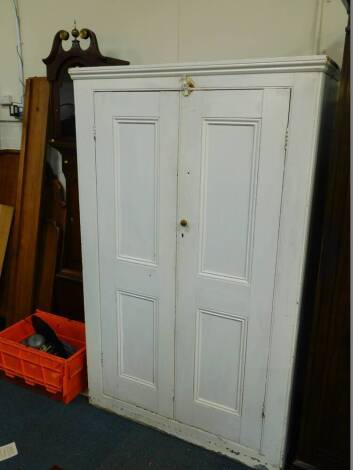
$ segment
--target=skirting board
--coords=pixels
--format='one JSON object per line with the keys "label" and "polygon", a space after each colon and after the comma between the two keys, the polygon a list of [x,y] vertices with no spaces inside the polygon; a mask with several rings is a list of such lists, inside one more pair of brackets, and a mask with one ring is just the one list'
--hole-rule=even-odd
{"label": "skirting board", "polygon": [[90,404],[102,409],[113,412],[121,416],[144,425],[146,425],[186,441],[193,444],[226,456],[258,470],[279,470],[279,467],[269,464],[263,456],[253,450],[197,428],[184,424],[172,419],[164,417],[127,403],[126,403],[103,394],[99,396],[90,396],[89,400]]}

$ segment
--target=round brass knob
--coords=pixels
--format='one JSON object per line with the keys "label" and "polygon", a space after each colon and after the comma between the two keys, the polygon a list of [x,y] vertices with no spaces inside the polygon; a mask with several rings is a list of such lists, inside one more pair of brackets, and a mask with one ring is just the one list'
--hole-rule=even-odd
{"label": "round brass knob", "polygon": [[181,219],[180,221],[180,225],[184,227],[188,225],[188,223],[186,219]]}
{"label": "round brass knob", "polygon": [[60,39],[65,41],[69,38],[69,34],[68,32],[64,30],[60,30],[59,34],[60,38]]}
{"label": "round brass knob", "polygon": [[86,28],[82,28],[84,29],[81,29],[80,33],[80,37],[83,39],[87,39],[88,38],[90,34],[89,35],[89,30]]}

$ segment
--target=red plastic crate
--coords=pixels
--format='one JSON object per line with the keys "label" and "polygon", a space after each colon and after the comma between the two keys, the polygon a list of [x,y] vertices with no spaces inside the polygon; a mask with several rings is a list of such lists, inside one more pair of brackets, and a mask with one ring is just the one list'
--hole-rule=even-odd
{"label": "red plastic crate", "polygon": [[76,351],[73,355],[66,359],[22,345],[21,341],[35,333],[31,320],[32,315],[0,332],[0,370],[3,370],[8,377],[20,377],[29,385],[40,385],[53,394],[60,394],[60,399],[66,404],[73,400],[78,394],[86,388],[87,384],[86,350],[85,337],[85,327],[84,323],[72,320],[53,314],[38,310],[34,313],[51,326],[59,338],[75,347]]}

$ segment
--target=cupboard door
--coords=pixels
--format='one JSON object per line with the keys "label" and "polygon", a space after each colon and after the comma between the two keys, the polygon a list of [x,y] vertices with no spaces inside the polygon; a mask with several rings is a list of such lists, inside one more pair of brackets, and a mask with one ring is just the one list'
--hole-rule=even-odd
{"label": "cupboard door", "polygon": [[177,246],[178,250],[176,328],[176,382],[175,415],[176,419],[255,449],[260,448],[263,406],[265,392],[276,262],[276,258],[285,152],[285,139],[289,108],[290,93],[288,89],[255,89],[251,90],[225,90],[195,91],[181,101],[179,180]]}
{"label": "cupboard door", "polygon": [[169,417],[173,417],[175,289],[177,166],[179,95],[175,92],[97,92],[95,96],[96,153],[100,275],[100,282],[103,367],[103,392],[108,395]]}

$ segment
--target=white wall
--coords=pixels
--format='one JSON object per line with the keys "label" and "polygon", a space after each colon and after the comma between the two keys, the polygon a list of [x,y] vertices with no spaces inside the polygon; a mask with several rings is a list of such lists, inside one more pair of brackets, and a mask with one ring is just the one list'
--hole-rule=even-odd
{"label": "white wall", "polygon": [[[45,67],[41,60],[49,54],[54,33],[61,29],[71,30],[74,18],[79,29],[86,27],[96,31],[102,54],[129,60],[132,64],[175,62],[303,55],[321,53],[326,53],[340,64],[342,59],[343,42],[347,16],[341,0],[99,0],[18,0],[20,13],[25,77],[45,75]],[[11,94],[18,100],[20,94],[15,39],[15,23],[10,0],[0,0],[0,95]],[[19,143],[19,125],[0,122],[0,147],[17,147]],[[7,108],[0,110],[0,120],[8,119]]]}
{"label": "white wall", "polygon": [[[0,0],[0,100],[3,94],[12,94],[16,101],[21,97],[21,88],[19,80],[18,65],[16,50],[16,40],[15,17],[12,6],[11,0]],[[0,148],[18,148],[20,144],[21,130],[21,126],[11,118],[9,116],[8,109],[0,106]]]}

